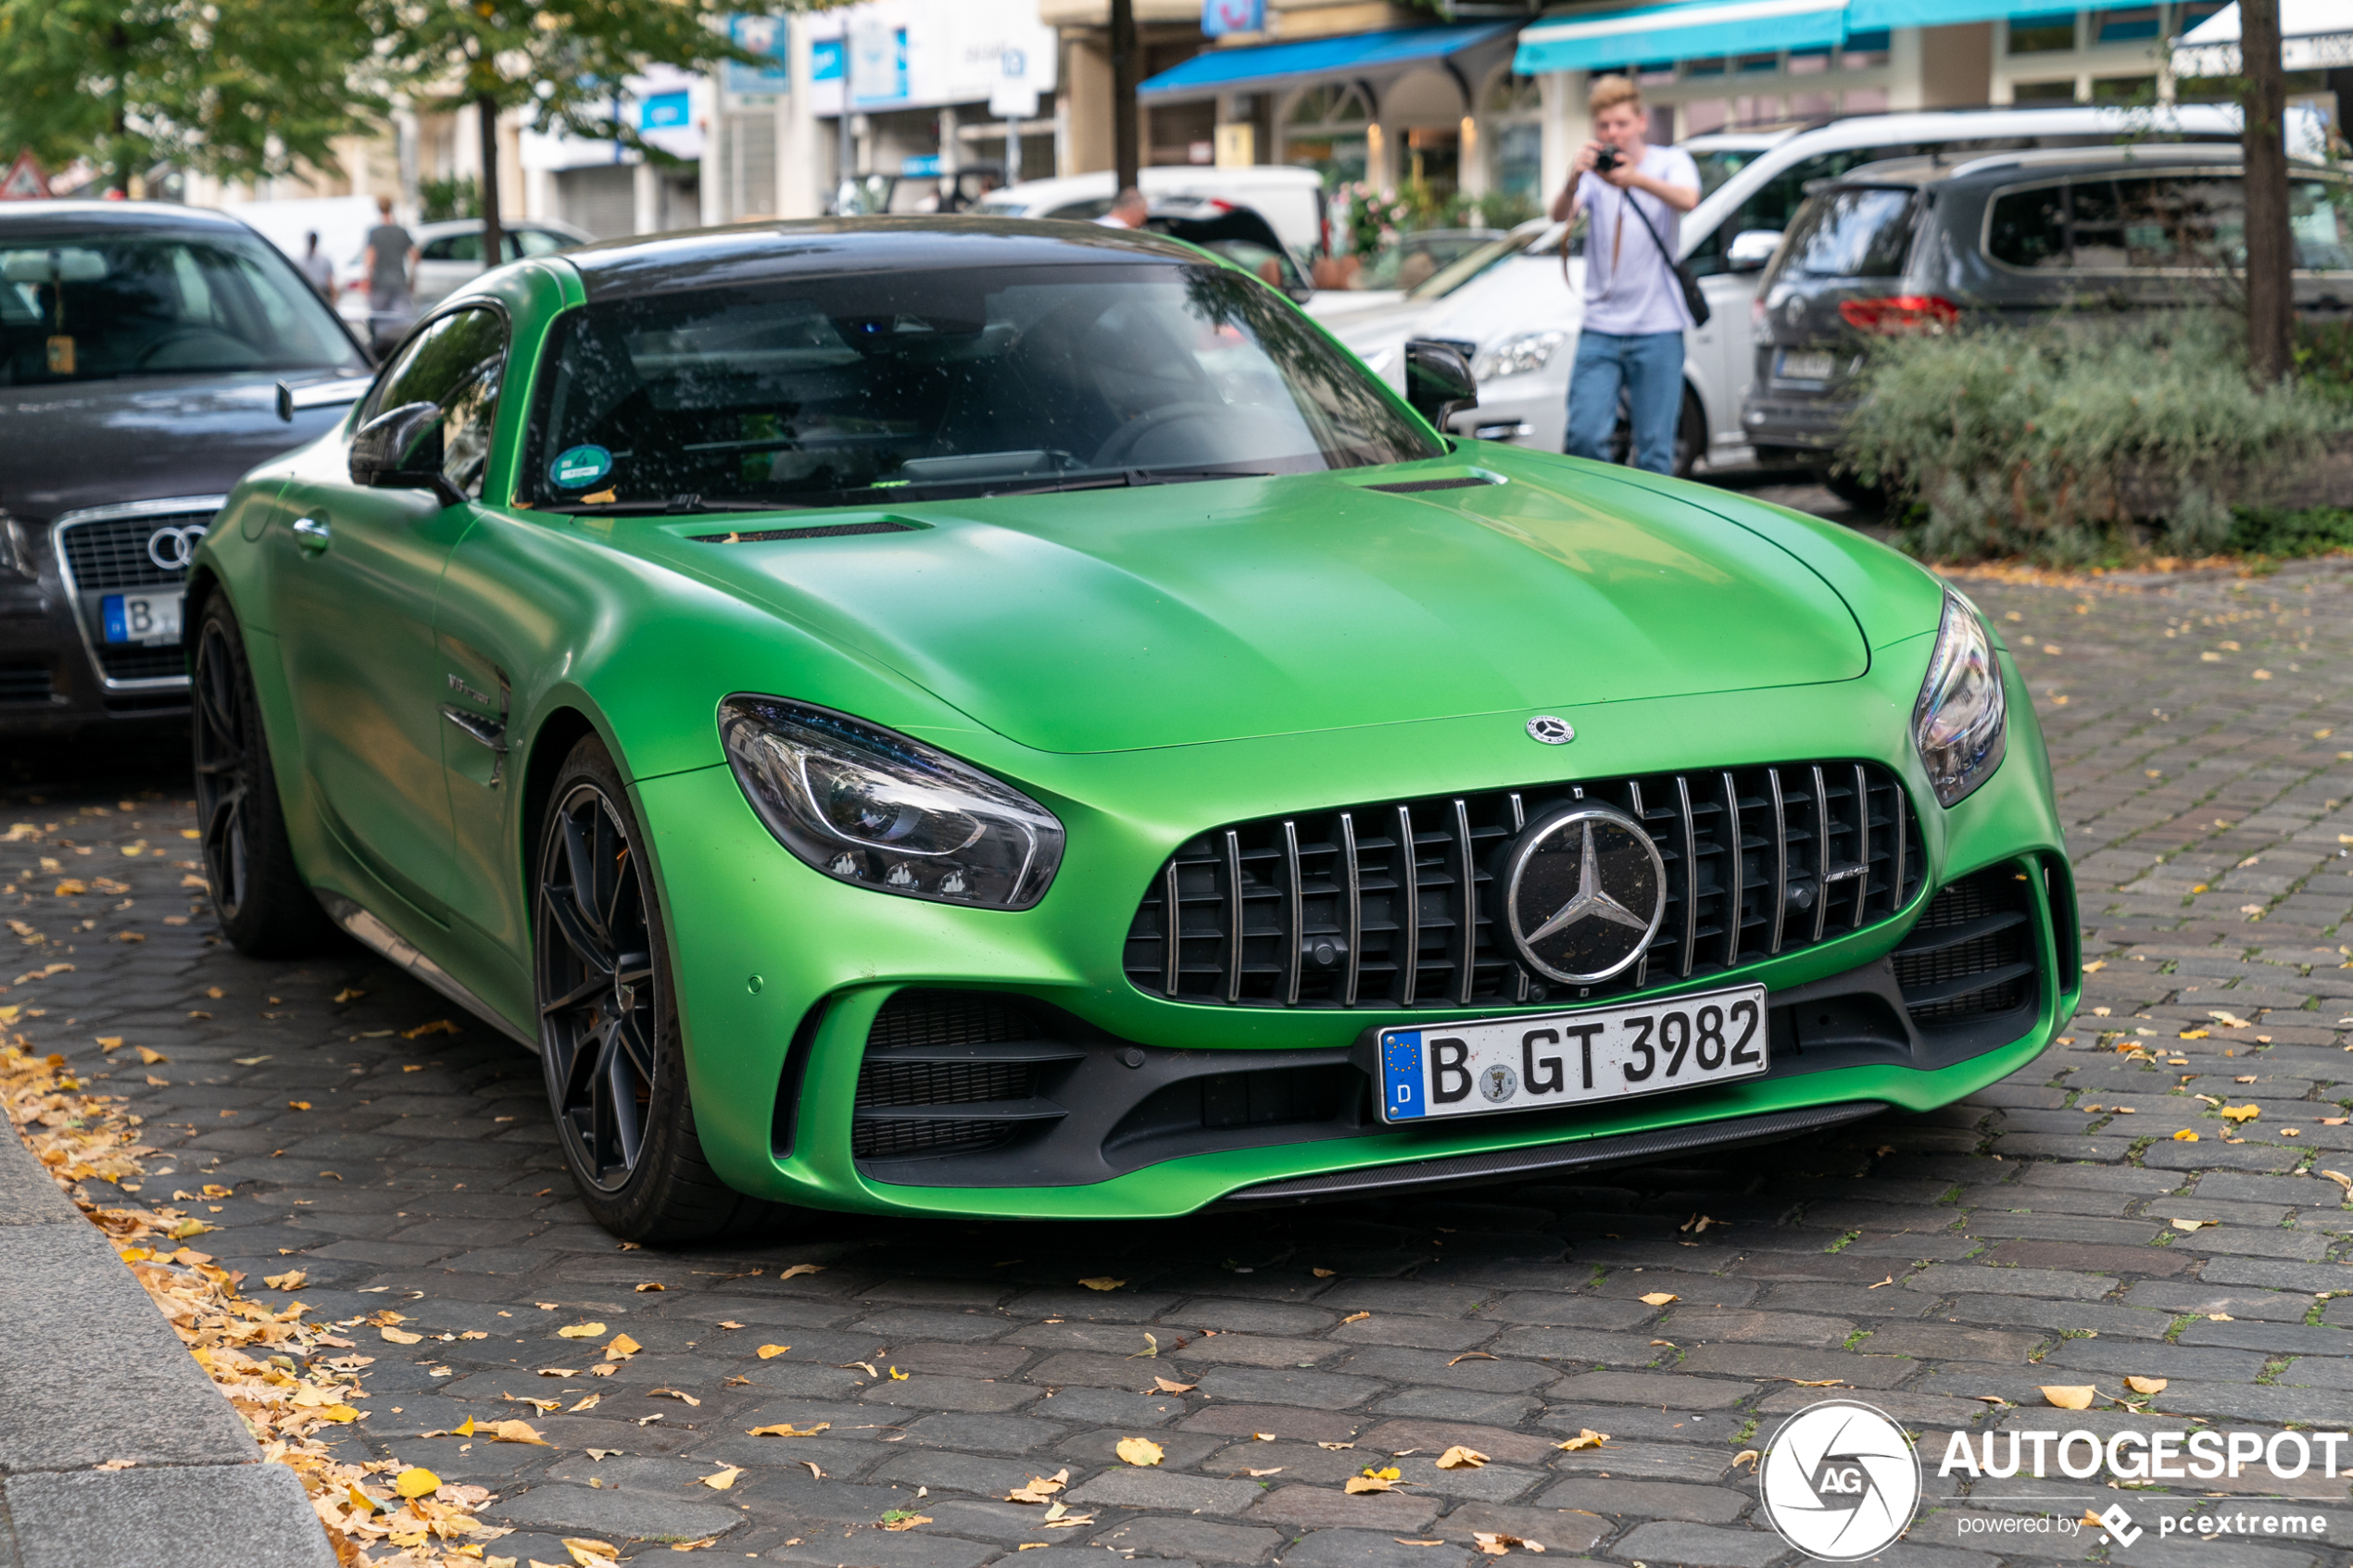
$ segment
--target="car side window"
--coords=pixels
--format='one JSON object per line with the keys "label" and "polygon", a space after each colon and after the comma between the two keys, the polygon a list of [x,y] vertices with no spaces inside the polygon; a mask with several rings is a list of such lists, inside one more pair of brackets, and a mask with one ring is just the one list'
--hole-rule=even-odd
{"label": "car side window", "polygon": [[2345,187],[2318,181],[2296,182],[2290,191],[2291,227],[2296,249],[2296,266],[2299,270],[2339,271],[2353,270],[2353,247],[2347,247],[2347,214],[2337,204],[2345,197]]}
{"label": "car side window", "polygon": [[2020,269],[2059,269],[2070,265],[2065,188],[2059,184],[2003,193],[1994,202],[1985,239],[1986,255],[1998,263]]}
{"label": "car side window", "polygon": [[535,230],[521,230],[513,237],[519,242],[522,255],[527,257],[557,254],[575,243],[563,236],[547,232]]}
{"label": "car side window", "polygon": [[410,341],[387,368],[362,413],[362,422],[387,409],[420,401],[434,403],[443,409],[444,474],[464,494],[479,497],[506,358],[508,331],[503,317],[488,309],[463,309],[439,318]]}
{"label": "car side window", "polygon": [[1113,198],[1106,197],[1068,204],[1055,208],[1043,215],[1047,219],[1071,220],[1090,220],[1109,213]]}
{"label": "car side window", "polygon": [[419,250],[420,259],[425,261],[446,261],[453,259],[453,248],[455,237],[446,235],[427,242]]}
{"label": "car side window", "polygon": [[1917,150],[1908,144],[1853,148],[1826,152],[1801,159],[1767,180],[1743,204],[1698,241],[1686,258],[1697,277],[1726,271],[1726,251],[1733,236],[1753,230],[1786,231],[1806,195],[1807,184],[1835,177],[1866,164],[1911,155]]}

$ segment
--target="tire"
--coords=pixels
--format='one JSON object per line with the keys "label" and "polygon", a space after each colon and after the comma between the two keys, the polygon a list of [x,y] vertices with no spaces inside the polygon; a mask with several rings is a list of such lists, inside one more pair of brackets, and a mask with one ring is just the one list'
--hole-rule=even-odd
{"label": "tire", "polygon": [[1672,471],[1674,478],[1690,479],[1707,450],[1708,442],[1705,411],[1696,395],[1687,386],[1679,420],[1672,456]]}
{"label": "tire", "polygon": [[289,841],[245,644],[226,596],[216,592],[208,601],[197,626],[192,698],[193,757],[201,846],[216,915],[223,934],[237,952],[258,959],[296,958],[331,950],[340,935],[300,875]]}
{"label": "tire", "polygon": [[731,1189],[711,1169],[701,1151],[686,1075],[674,981],[665,928],[646,867],[644,839],[617,770],[599,739],[589,735],[573,746],[554,783],[536,834],[533,871],[534,979],[547,1088],[565,1161],[583,1201],[598,1223],[623,1240],[673,1246],[770,1223],[781,1210]]}

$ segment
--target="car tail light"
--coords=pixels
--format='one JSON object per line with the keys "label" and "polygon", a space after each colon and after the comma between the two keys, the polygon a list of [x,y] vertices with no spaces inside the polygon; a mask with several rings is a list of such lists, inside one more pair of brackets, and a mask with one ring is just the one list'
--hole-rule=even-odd
{"label": "car tail light", "polygon": [[1844,300],[1839,306],[1841,320],[1858,330],[1881,335],[1901,335],[1919,332],[1942,333],[1958,324],[1960,307],[1940,296],[1908,295]]}

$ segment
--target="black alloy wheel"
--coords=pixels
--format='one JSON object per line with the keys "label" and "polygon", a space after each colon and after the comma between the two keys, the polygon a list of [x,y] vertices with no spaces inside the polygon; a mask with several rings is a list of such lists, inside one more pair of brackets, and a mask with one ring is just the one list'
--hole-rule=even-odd
{"label": "black alloy wheel", "polygon": [[196,627],[191,733],[201,850],[217,917],[224,934],[238,951],[255,959],[301,957],[329,949],[336,941],[336,931],[297,870],[272,770],[268,742],[238,622],[222,592],[216,592],[204,602]]}
{"label": "black alloy wheel", "polygon": [[656,1010],[667,986],[657,985],[644,886],[627,833],[614,803],[595,782],[575,783],[549,814],[539,859],[537,959],[544,1059],[551,1105],[576,1175],[601,1193],[615,1193],[627,1185],[642,1160],[658,1073]]}

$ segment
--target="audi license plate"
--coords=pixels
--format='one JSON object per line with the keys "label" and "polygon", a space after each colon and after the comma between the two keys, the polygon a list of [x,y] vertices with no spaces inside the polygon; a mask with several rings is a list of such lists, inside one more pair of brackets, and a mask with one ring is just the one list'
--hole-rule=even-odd
{"label": "audi license plate", "polygon": [[1779,355],[1775,373],[1777,379],[1798,381],[1828,381],[1833,373],[1834,357],[1831,351],[1796,351],[1783,350]]}
{"label": "audi license plate", "polygon": [[1391,1123],[1445,1116],[1525,1110],[1629,1098],[1761,1075],[1767,1071],[1765,987],[1751,985],[1631,1006],[1382,1032],[1379,1037],[1383,1119]]}
{"label": "audi license plate", "polygon": [[184,590],[174,588],[134,594],[109,594],[102,599],[103,641],[110,645],[132,644],[146,645],[178,643],[181,639]]}

